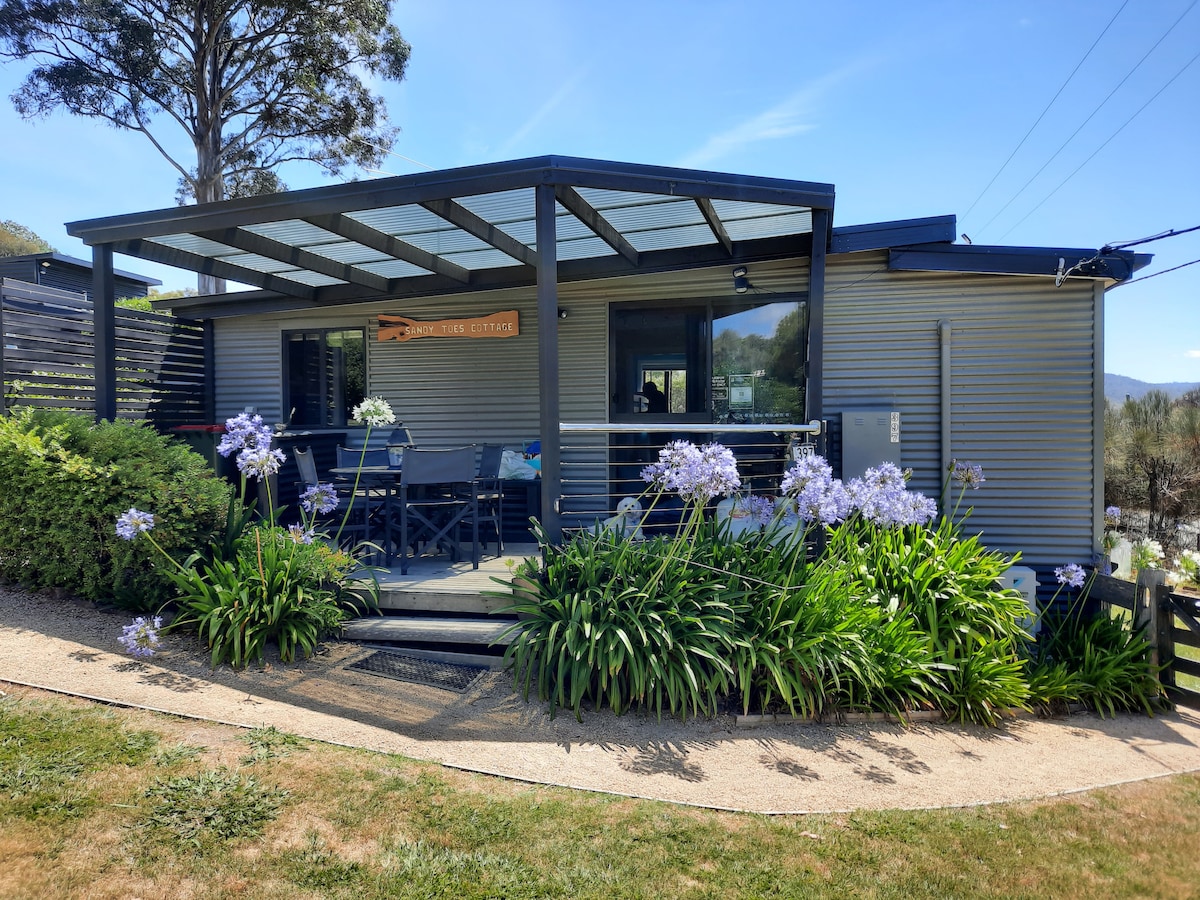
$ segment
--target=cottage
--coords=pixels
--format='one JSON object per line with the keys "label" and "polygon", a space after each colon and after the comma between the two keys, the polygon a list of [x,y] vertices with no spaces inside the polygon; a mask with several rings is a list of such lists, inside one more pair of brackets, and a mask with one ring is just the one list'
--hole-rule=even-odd
{"label": "cottage", "polygon": [[[113,355],[103,325],[116,292],[111,262],[114,252],[228,279],[252,289],[169,301],[177,314],[204,322],[212,344],[212,408],[218,420],[252,406],[267,419],[311,432],[346,429],[349,409],[364,395],[384,395],[421,445],[541,444],[540,518],[551,532],[610,514],[658,442],[683,434],[738,444],[749,475],[767,485],[788,442],[815,443],[846,478],[887,457],[912,470],[914,487],[941,497],[947,464],[955,457],[983,465],[988,482],[964,501],[988,544],[1044,568],[1093,556],[1103,508],[1103,306],[1105,291],[1148,262],[1147,255],[1081,249],[956,245],[953,216],[834,228],[833,185],[551,156],[72,223],[67,230],[93,247],[97,306],[98,415],[112,416]],[[665,392],[667,413],[648,414],[642,387],[648,381]]]}

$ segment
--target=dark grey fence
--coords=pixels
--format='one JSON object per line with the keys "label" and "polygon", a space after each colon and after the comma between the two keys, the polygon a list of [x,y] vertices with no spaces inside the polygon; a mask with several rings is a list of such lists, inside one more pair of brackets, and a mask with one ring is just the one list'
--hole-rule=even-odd
{"label": "dark grey fence", "polygon": [[1088,593],[1092,599],[1129,610],[1136,625],[1145,624],[1147,636],[1152,646],[1153,661],[1161,667],[1160,680],[1173,700],[1200,709],[1200,601],[1195,597],[1174,592],[1165,582],[1165,574],[1159,569],[1140,573],[1136,584],[1097,574]]}
{"label": "dark grey fence", "polygon": [[[93,304],[82,296],[24,282],[0,278],[0,324],[3,383],[0,412],[23,406],[48,407],[95,413]],[[200,324],[160,314],[118,308],[115,316],[117,395],[117,409],[119,418],[144,419],[161,428],[206,422],[206,375],[204,330]]]}

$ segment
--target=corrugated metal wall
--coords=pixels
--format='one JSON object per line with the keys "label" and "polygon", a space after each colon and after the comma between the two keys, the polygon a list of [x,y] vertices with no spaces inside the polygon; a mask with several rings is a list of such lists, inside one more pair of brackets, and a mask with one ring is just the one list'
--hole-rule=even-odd
{"label": "corrugated metal wall", "polygon": [[[902,464],[914,470],[913,487],[938,497],[942,482],[940,321],[950,327],[950,455],[983,465],[989,482],[963,500],[975,508],[967,527],[983,532],[989,545],[1008,552],[1022,551],[1026,562],[1043,568],[1090,558],[1093,546],[1093,462],[1098,433],[1093,433],[1094,373],[1100,359],[1093,325],[1097,302],[1090,282],[1069,281],[1057,290],[1050,279],[935,273],[887,272],[885,253],[875,252],[830,256],[825,319],[825,414],[831,425],[830,458],[837,468],[840,454],[840,411],[880,406],[902,412]],[[281,332],[299,328],[369,326],[368,369],[369,393],[386,395],[420,444],[436,446],[468,442],[516,445],[539,437],[536,302],[533,289],[527,289],[281,315],[216,321],[216,396],[218,421],[253,405],[269,421],[280,421]],[[732,284],[728,267],[561,286],[560,293],[560,398],[562,421],[599,423],[607,421],[609,302],[729,296]],[[508,339],[421,339],[404,343],[375,341],[379,312],[429,319],[483,315],[503,309],[518,309],[522,334]],[[573,438],[564,455],[564,511],[586,521],[601,511],[597,486],[605,477],[602,444]],[[778,292],[807,290],[807,259],[751,266],[750,281],[759,290]]]}
{"label": "corrugated metal wall", "polygon": [[1093,465],[1098,435],[1093,425],[1095,367],[1100,359],[1092,324],[1097,311],[1091,282],[1067,282],[1055,289],[1052,279],[937,273],[888,272],[883,252],[831,257],[828,273],[825,328],[825,414],[831,425],[831,460],[840,460],[839,420],[842,410],[881,407],[901,411],[902,465],[913,468],[913,487],[938,497],[943,479],[941,436],[941,362],[939,321],[950,325],[950,419],[948,456],[982,464],[988,483],[963,497],[962,507],[974,506],[966,528],[982,532],[987,545],[1008,552],[1021,551],[1025,563],[1044,569],[1069,562],[1088,562],[1093,551]]}

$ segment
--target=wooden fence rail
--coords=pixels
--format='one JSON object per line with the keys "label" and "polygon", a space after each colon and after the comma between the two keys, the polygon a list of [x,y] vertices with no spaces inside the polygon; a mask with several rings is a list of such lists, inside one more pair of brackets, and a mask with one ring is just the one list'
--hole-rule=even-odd
{"label": "wooden fence rail", "polygon": [[[80,295],[9,279],[0,279],[0,364],[3,374],[0,413],[19,406],[58,408],[82,412],[95,412],[93,304]],[[123,418],[148,420],[160,429],[187,424],[207,423],[205,336],[200,324],[156,313],[117,308],[115,316],[118,415]]]}
{"label": "wooden fence rail", "polygon": [[1194,597],[1172,592],[1161,569],[1139,572],[1136,584],[1097,574],[1089,588],[1089,597],[1102,603],[1121,607],[1131,612],[1135,627],[1146,626],[1146,633],[1152,649],[1152,661],[1161,668],[1160,681],[1175,701],[1200,708],[1200,600]]}

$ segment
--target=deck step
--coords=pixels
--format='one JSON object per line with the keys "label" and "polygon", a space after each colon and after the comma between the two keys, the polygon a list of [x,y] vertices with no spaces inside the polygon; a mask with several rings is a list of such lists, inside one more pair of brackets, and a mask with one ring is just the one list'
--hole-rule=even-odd
{"label": "deck step", "polygon": [[[484,617],[513,603],[511,598],[486,595],[469,589],[460,591],[416,589],[401,585],[391,585],[381,582],[378,604],[382,611],[415,611],[433,613],[470,613]],[[500,594],[503,589],[494,583],[490,588]]]}
{"label": "deck step", "polygon": [[493,618],[454,618],[387,616],[378,616],[353,620],[345,624],[343,634],[346,639],[373,643],[386,642],[397,644],[426,643],[489,646],[511,625],[513,620]]}

